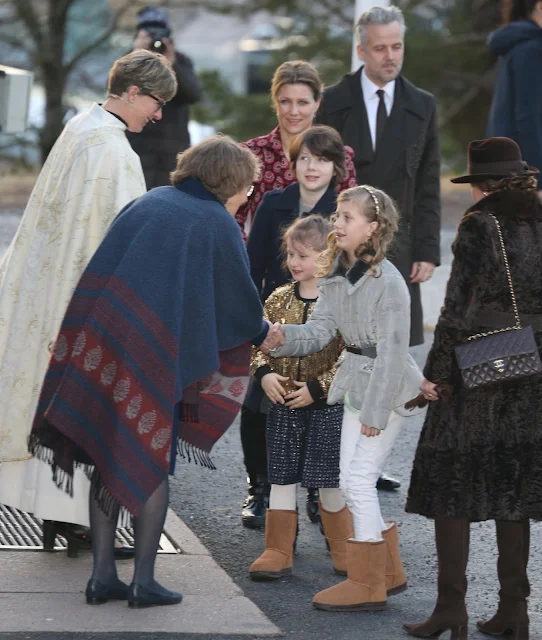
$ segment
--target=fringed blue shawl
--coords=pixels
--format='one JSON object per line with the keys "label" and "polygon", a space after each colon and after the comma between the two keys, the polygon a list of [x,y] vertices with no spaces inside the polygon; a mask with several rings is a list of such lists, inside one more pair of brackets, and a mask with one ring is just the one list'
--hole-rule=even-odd
{"label": "fringed blue shawl", "polygon": [[235,418],[246,389],[251,342],[259,343],[266,333],[259,296],[250,277],[248,260],[238,227],[232,216],[197,180],[191,179],[175,186],[157,188],[128,204],[118,216],[85,271],[75,291],[59,333],[43,387],[29,443],[30,452],[51,464],[57,484],[70,492],[75,463],[94,467],[101,480],[100,493],[104,505],[114,500],[136,515],[170,470],[178,435],[181,451],[212,467],[207,452]]}

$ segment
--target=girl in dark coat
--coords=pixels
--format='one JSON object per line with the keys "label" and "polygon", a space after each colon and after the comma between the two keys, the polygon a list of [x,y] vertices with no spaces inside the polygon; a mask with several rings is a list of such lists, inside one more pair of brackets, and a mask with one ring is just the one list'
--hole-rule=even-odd
{"label": "girl in dark coat", "polygon": [[[291,172],[298,181],[284,188],[266,192],[257,210],[247,245],[252,277],[263,301],[278,287],[287,283],[290,279],[283,265],[284,260],[280,249],[282,233],[297,217],[317,213],[329,218],[336,208],[337,186],[341,184],[347,174],[345,148],[339,135],[334,129],[326,126],[316,126],[308,129],[293,139],[290,148]],[[265,520],[265,514],[269,499],[270,486],[267,480],[266,414],[260,412],[260,406],[265,397],[259,383],[252,382],[242,411],[241,438],[245,463],[250,481],[250,492],[244,504],[242,519],[244,525],[251,528],[263,527]],[[307,501],[308,515],[314,522],[318,516],[318,497],[315,491],[309,490]]]}
{"label": "girl in dark coat", "polygon": [[334,129],[326,126],[316,126],[308,129],[293,140],[290,150],[291,169],[298,181],[282,189],[274,190],[265,194],[257,210],[247,245],[252,278],[264,302],[276,288],[285,284],[291,279],[284,265],[284,258],[281,252],[281,243],[282,233],[297,217],[317,213],[327,218],[334,212],[336,207],[337,187],[346,175],[345,152],[340,136]]}
{"label": "girl in dark coat", "polygon": [[[469,175],[452,181],[471,184],[476,204],[467,211],[459,227],[454,246],[454,259],[443,308],[425,369],[422,390],[430,405],[415,457],[406,510],[434,519],[439,570],[437,604],[432,616],[425,623],[404,625],[409,634],[418,637],[430,637],[450,628],[455,640],[467,639],[467,615],[465,601],[470,522],[495,520],[499,552],[498,573],[501,587],[498,613],[490,620],[477,623],[479,630],[490,635],[503,635],[511,631],[515,640],[528,639],[527,599],[529,587],[526,571],[529,549],[529,519],[542,520],[542,375],[471,390],[464,389],[453,349],[471,335],[515,325],[513,306],[496,226],[489,213],[500,222],[522,325],[533,326],[538,346],[542,347],[542,207],[536,193],[536,170],[522,161],[519,146],[507,137],[472,142],[469,147]],[[447,388],[450,398],[438,399],[439,384]]]}

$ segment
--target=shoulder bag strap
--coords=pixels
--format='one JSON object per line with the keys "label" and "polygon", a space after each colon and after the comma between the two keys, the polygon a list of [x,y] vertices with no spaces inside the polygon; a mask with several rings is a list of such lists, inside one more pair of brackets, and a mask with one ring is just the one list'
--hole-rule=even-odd
{"label": "shoulder bag strap", "polygon": [[514,315],[516,323],[515,327],[509,327],[488,332],[477,334],[469,337],[468,340],[469,341],[495,334],[512,330],[518,330],[522,329],[521,321],[519,315],[516,298],[511,275],[508,258],[500,224],[497,218],[492,214],[488,214],[494,221],[497,231],[505,267],[509,289],[512,301]]}

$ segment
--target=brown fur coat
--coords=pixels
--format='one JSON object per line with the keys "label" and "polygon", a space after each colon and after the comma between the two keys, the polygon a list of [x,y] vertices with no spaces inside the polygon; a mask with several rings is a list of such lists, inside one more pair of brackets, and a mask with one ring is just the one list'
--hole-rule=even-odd
{"label": "brown fur coat", "polygon": [[[479,311],[512,312],[512,305],[496,228],[488,213],[493,213],[501,223],[520,314],[542,314],[542,207],[536,193],[516,190],[492,193],[469,209],[461,222],[453,248],[454,258],[444,304],[424,372],[429,381],[452,386],[451,398],[446,402],[439,401],[430,405],[415,456],[406,510],[428,516],[466,516],[473,521],[493,519],[518,520],[524,518],[542,519],[542,375],[467,392],[462,386],[454,349],[461,341],[485,328],[475,322]],[[536,331],[537,344],[542,348],[542,331]]]}

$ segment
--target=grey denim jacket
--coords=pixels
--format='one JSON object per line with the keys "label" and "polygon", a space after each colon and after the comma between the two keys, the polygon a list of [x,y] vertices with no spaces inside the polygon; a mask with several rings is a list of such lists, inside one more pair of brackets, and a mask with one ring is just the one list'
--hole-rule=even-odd
{"label": "grey denim jacket", "polygon": [[337,260],[329,275],[319,282],[320,296],[308,321],[302,325],[284,325],[286,344],[270,353],[273,357],[302,356],[321,350],[340,332],[346,344],[362,348],[376,347],[377,355],[375,359],[345,351],[328,394],[327,404],[342,403],[347,392],[349,404],[360,411],[360,423],[383,431],[393,410],[403,416],[413,415],[421,410],[408,411],[403,407],[406,402],[418,395],[423,375],[408,352],[410,333],[410,296],[402,275],[386,258],[378,266],[377,277],[361,262],[356,263],[347,273]]}

